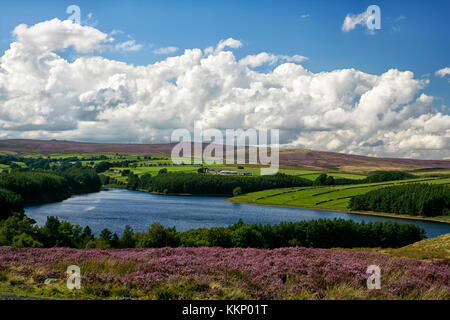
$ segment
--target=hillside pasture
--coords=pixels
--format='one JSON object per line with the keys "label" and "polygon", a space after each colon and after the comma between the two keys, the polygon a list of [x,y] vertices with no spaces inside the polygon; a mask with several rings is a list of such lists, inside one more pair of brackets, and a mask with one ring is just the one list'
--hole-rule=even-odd
{"label": "hillside pasture", "polygon": [[[372,190],[393,185],[407,183],[420,183],[443,184],[450,184],[450,178],[441,179],[433,178],[421,178],[415,179],[365,184],[340,186],[318,187],[291,188],[267,190],[243,195],[229,199],[233,202],[268,205],[276,205],[297,207],[347,211],[348,204],[351,197],[358,195],[364,194]],[[450,217],[436,217],[436,219],[450,221]]]}

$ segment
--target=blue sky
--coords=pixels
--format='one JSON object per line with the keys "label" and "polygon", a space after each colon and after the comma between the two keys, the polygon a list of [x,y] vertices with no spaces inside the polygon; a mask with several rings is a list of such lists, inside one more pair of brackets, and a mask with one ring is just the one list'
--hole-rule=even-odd
{"label": "blue sky", "polygon": [[[167,142],[173,129],[192,126],[198,120],[206,126],[222,129],[259,127],[280,128],[282,143],[287,146],[379,156],[397,156],[427,158],[450,158],[450,33],[450,1],[352,1],[264,1],[193,1],[35,1],[9,1],[2,5],[0,30],[0,138],[25,138],[115,142]],[[369,31],[365,24],[366,8],[376,4],[381,10],[381,30]],[[70,15],[65,11],[70,4],[81,8],[81,26],[65,21]]]}
{"label": "blue sky", "polygon": [[[205,48],[229,37],[242,41],[245,45],[236,52],[236,58],[264,51],[276,54],[290,55],[299,54],[310,58],[302,65],[314,72],[327,71],[343,68],[355,68],[368,73],[380,74],[391,68],[413,71],[417,77],[430,77],[431,81],[424,92],[443,99],[446,105],[450,105],[450,93],[448,79],[433,77],[434,72],[450,64],[450,20],[448,16],[450,9],[450,1],[371,1],[352,0],[336,1],[267,1],[263,0],[231,1],[136,1],[38,1],[12,1],[2,5],[2,17],[0,24],[1,50],[5,52],[11,41],[11,32],[19,23],[30,25],[56,17],[63,19],[68,18],[65,10],[71,3],[81,7],[82,21],[86,21],[88,13],[93,13],[89,22],[104,33],[120,29],[145,47],[140,51],[122,53],[112,52],[102,55],[137,65],[146,65],[164,58],[151,52],[157,47],[176,46],[182,50],[192,48]],[[346,14],[363,12],[371,4],[377,4],[381,10],[381,29],[371,36],[364,27],[358,26],[353,31],[346,33],[340,29]],[[434,102],[438,106],[443,102],[438,99]]]}

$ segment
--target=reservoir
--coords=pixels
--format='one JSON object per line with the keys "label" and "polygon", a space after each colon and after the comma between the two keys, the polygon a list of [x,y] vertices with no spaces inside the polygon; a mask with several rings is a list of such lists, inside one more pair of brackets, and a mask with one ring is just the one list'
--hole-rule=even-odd
{"label": "reservoir", "polygon": [[337,218],[350,219],[356,222],[395,221],[401,223],[413,223],[425,229],[427,237],[433,237],[450,232],[450,224],[424,221],[401,219],[362,215],[341,212],[296,208],[230,203],[225,200],[228,198],[220,197],[190,196],[173,196],[157,195],[123,189],[111,189],[111,190],[83,195],[75,196],[61,202],[29,207],[25,209],[26,215],[35,220],[41,227],[45,222],[48,216],[54,216],[59,218],[84,227],[88,225],[97,236],[103,228],[107,228],[120,236],[124,228],[128,224],[136,231],[145,231],[153,222],[158,222],[167,227],[176,227],[177,231],[183,231],[195,228],[224,227],[234,224],[240,219],[249,224],[257,223],[264,224],[277,224],[281,222],[291,222],[324,218],[330,219]]}

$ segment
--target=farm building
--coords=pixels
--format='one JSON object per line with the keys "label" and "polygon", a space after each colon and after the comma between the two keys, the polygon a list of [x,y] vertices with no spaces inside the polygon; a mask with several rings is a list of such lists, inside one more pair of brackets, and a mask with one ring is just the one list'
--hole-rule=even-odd
{"label": "farm building", "polygon": [[229,170],[222,170],[206,169],[206,173],[224,175],[233,175],[246,176],[250,176],[253,174],[250,172],[240,172]]}
{"label": "farm building", "polygon": [[237,171],[225,170],[222,170],[218,171],[218,174],[225,175],[238,175],[238,172]]}

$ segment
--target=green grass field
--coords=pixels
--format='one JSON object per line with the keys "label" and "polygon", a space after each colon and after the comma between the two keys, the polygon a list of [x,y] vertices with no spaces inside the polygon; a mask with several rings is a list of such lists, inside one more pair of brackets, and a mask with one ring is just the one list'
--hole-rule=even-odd
{"label": "green grass field", "polygon": [[[361,180],[365,178],[367,176],[353,174],[345,173],[344,173],[325,172],[328,175],[332,176],[335,178],[343,178],[357,180]],[[310,171],[311,172],[296,175],[301,177],[307,179],[314,181],[320,174],[324,173],[324,172]],[[285,170],[288,171],[293,171],[291,170]],[[290,173],[285,172],[289,175]]]}
{"label": "green grass field", "polygon": [[105,172],[101,174],[103,174],[110,177],[115,179],[126,184],[128,180],[127,176],[122,176],[121,174],[117,174],[112,172]]}
{"label": "green grass field", "polygon": [[[79,159],[103,155],[108,158],[105,160],[85,160],[81,161],[82,165],[87,166],[94,166],[100,162],[105,161],[113,162],[118,162],[126,160],[136,161],[136,168],[129,168],[136,174],[140,175],[145,173],[149,173],[153,175],[158,173],[160,169],[165,168],[170,172],[189,172],[187,173],[197,172],[199,165],[192,165],[188,164],[192,159],[186,158],[186,165],[174,165],[169,156],[156,156],[160,159],[144,160],[142,155],[124,154],[120,154],[66,153],[57,153],[41,154],[38,153],[34,154],[27,154],[26,157],[31,157],[35,158],[39,157],[55,159],[62,159],[71,157],[75,157]],[[290,166],[282,166],[279,170],[280,173],[302,177],[314,181],[321,173],[326,173],[336,178],[343,178],[359,180],[365,178],[365,175],[340,172],[312,170]],[[242,170],[237,168],[242,165],[208,164],[204,163],[203,166],[211,169],[220,170],[231,170],[241,172],[251,172],[253,176],[259,176],[261,167],[257,165],[244,165]],[[26,167],[25,163],[16,163],[22,167]],[[0,167],[0,169],[7,169],[7,167]],[[125,169],[117,167],[114,169]]]}
{"label": "green grass field", "polygon": [[[22,162],[13,161],[11,161],[15,164],[23,168],[26,168],[27,166],[26,164]],[[6,169],[10,168],[10,166],[5,164],[0,164],[0,169]]]}
{"label": "green grass field", "polygon": [[[133,171],[133,173],[140,175],[146,173],[154,175],[158,173],[160,169],[166,168],[170,172],[178,172],[195,173],[199,169],[200,165],[174,165],[168,160],[146,160],[144,161],[139,161],[136,168],[122,168],[116,167],[112,168],[121,170],[125,169],[129,169]],[[296,169],[290,168],[288,169],[279,169],[280,173],[297,176],[314,181],[321,173],[326,173],[336,178],[344,178],[358,180],[364,179],[367,176],[354,174],[345,173],[325,172],[314,170]],[[240,166],[236,166],[212,164],[213,165],[205,165],[206,168],[217,170],[230,170],[240,172],[251,172],[253,176],[259,176],[261,168],[256,166],[243,166],[243,169],[239,169]],[[88,165],[90,161],[85,161],[83,165]],[[110,160],[113,161],[121,161],[119,160]]]}
{"label": "green grass field", "polygon": [[411,171],[409,172],[420,177],[433,177],[431,176],[439,177],[437,176],[446,177],[450,177],[450,169],[432,169],[428,170],[417,170]]}
{"label": "green grass field", "polygon": [[[152,175],[156,175],[161,169],[166,168],[168,172],[179,172],[196,173],[199,168],[199,166],[182,165],[178,166],[162,166],[146,167],[128,168],[134,173],[139,175],[143,174],[148,173]],[[123,170],[125,168],[118,168],[116,169],[121,169]]]}
{"label": "green grass field", "polygon": [[[348,211],[347,207],[351,197],[369,192],[369,191],[396,184],[406,183],[421,182],[436,184],[450,184],[450,178],[441,179],[429,178],[421,178],[417,179],[405,180],[377,183],[341,186],[319,187],[288,188],[284,189],[274,189],[251,193],[231,198],[230,201],[240,203],[283,206],[287,206],[307,208],[327,209],[332,210]],[[450,217],[445,216],[430,218],[434,220],[450,221]],[[401,215],[395,215],[397,218]]]}
{"label": "green grass field", "polygon": [[23,168],[26,168],[27,166],[24,162],[12,161],[14,163],[19,166]]}

